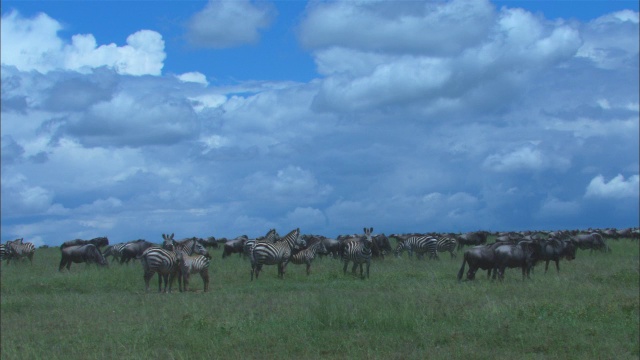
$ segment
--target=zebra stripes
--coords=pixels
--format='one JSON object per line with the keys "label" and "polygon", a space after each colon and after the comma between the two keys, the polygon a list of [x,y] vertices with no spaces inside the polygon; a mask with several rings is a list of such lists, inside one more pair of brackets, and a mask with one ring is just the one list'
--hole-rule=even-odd
{"label": "zebra stripes", "polygon": [[122,256],[122,250],[129,244],[127,243],[120,243],[108,247],[104,252],[103,255],[106,259],[109,255],[110,256],[112,257],[114,261],[119,262]]}
{"label": "zebra stripes", "polygon": [[454,251],[457,249],[457,242],[455,238],[444,236],[437,238],[437,247],[436,258],[438,258],[437,255],[438,252],[449,252],[452,259],[456,257],[456,255]]}
{"label": "zebra stripes", "polygon": [[6,258],[7,257],[7,253],[5,244],[0,244],[0,262]]}
{"label": "zebra stripes", "polygon": [[263,265],[278,265],[278,278],[284,278],[285,270],[291,256],[293,248],[296,246],[305,246],[306,244],[304,240],[300,238],[300,229],[297,228],[275,243],[263,242],[256,242],[252,249],[250,258],[251,260],[251,279],[252,281],[255,273],[256,280]]}
{"label": "zebra stripes", "polygon": [[32,262],[33,255],[35,251],[35,246],[29,242],[23,243],[23,237],[15,240],[6,242],[5,252],[5,257],[7,260],[7,266],[12,258],[18,260],[25,257],[29,259],[30,263]]}
{"label": "zebra stripes", "polygon": [[311,264],[315,257],[317,253],[327,253],[327,251],[322,240],[319,240],[307,248],[291,256],[291,263],[299,265],[306,264],[306,274],[309,275],[310,271]]}
{"label": "zebra stripes", "polygon": [[208,271],[210,263],[210,259],[202,255],[189,256],[183,250],[177,253],[177,258],[179,263],[180,275],[182,279],[183,288],[185,292],[188,291],[189,278],[191,274],[199,273],[203,281],[204,288],[204,292],[208,292],[209,280],[209,273]]}
{"label": "zebra stripes", "polygon": [[371,235],[373,228],[368,229],[364,227],[364,235],[358,240],[350,240],[344,241],[341,247],[341,254],[344,264],[343,269],[343,273],[346,274],[347,268],[350,261],[353,261],[352,273],[355,273],[357,266],[360,265],[360,277],[364,280],[363,269],[363,264],[366,264],[366,277],[369,278],[369,274],[372,252],[371,245],[372,247],[372,239]]}
{"label": "zebra stripes", "polygon": [[407,250],[411,257],[414,251],[421,257],[426,253],[430,253],[429,254],[432,259],[433,257],[438,258],[437,250],[438,248],[437,239],[430,236],[413,236],[403,241],[399,240],[394,254],[399,257],[403,250]]}
{"label": "zebra stripes", "polygon": [[179,265],[177,257],[174,251],[175,245],[174,234],[169,235],[163,234],[164,246],[169,247],[170,249],[155,247],[151,247],[147,249],[140,255],[140,259],[143,266],[144,273],[143,277],[145,282],[145,291],[149,292],[149,283],[154,274],[158,272],[158,291],[163,292],[162,287],[162,283],[164,279],[164,292],[167,293],[167,285],[171,293],[172,283],[179,269]]}

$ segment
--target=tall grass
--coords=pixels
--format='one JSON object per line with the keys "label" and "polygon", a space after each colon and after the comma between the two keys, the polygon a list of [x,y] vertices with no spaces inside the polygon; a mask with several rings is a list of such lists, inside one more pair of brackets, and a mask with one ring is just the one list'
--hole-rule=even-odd
{"label": "tall grass", "polygon": [[[546,275],[543,266],[537,265],[531,280],[523,282],[519,270],[508,270],[502,283],[486,279],[486,272],[479,273],[475,281],[458,283],[456,276],[461,264],[461,254],[453,261],[445,253],[439,261],[389,257],[372,263],[370,280],[343,274],[340,261],[327,258],[315,260],[310,277],[305,275],[305,266],[289,265],[284,280],[277,279],[275,266],[266,266],[259,279],[250,282],[250,262],[234,256],[222,260],[220,251],[213,254],[210,291],[205,294],[199,276],[192,276],[190,293],[179,293],[176,285],[172,294],[145,293],[140,263],[101,269],[73,263],[70,272],[58,273],[60,253],[58,248],[37,249],[33,264],[1,265],[1,359],[120,359],[269,358],[339,359],[350,358],[408,359],[440,358],[507,359],[601,358],[636,359],[640,356],[639,332],[640,272],[638,241],[624,240],[611,242],[612,254],[580,252],[574,262],[562,261],[559,276],[552,265]],[[154,276],[151,285],[156,290],[157,280]]]}

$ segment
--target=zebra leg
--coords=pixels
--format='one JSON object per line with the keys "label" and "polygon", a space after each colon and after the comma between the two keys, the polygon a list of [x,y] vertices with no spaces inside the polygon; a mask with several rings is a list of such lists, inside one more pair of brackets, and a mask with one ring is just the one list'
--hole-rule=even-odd
{"label": "zebra leg", "polygon": [[310,270],[311,262],[307,262],[306,265],[306,273],[308,277],[310,274]]}
{"label": "zebra leg", "polygon": [[344,261],[343,274],[346,275],[348,264],[349,261],[347,260]]}
{"label": "zebra leg", "polygon": [[370,261],[369,259],[366,263],[366,271],[367,279],[369,278],[370,262]]}
{"label": "zebra leg", "polygon": [[209,284],[209,276],[208,269],[207,269],[200,271],[200,275],[203,281],[204,291],[205,292],[209,291],[208,290]]}
{"label": "zebra leg", "polygon": [[149,285],[150,281],[153,276],[154,273],[149,271],[145,272],[143,277],[145,282],[145,291],[148,292],[149,290]]}
{"label": "zebra leg", "polygon": [[[358,264],[358,263],[354,261],[352,268],[352,274],[355,275]],[[362,266],[361,268],[361,273],[362,271]]]}

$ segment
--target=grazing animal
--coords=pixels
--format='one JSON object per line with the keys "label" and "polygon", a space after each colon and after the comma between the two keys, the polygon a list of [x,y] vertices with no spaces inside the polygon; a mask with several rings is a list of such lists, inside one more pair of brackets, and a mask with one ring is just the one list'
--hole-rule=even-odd
{"label": "grazing animal", "polygon": [[449,252],[452,259],[456,257],[455,251],[458,245],[456,239],[453,237],[442,236],[437,239],[437,248],[436,255],[440,252]]}
{"label": "grazing animal", "polygon": [[[461,280],[464,273],[465,265],[469,264],[469,269],[467,273],[467,280],[475,280],[475,275],[478,269],[488,270],[487,278],[489,278],[493,269],[495,268],[495,259],[494,248],[500,245],[498,242],[494,244],[475,246],[466,250],[463,255],[463,261],[457,276],[458,281]],[[494,273],[494,279],[495,277],[495,271]]]}
{"label": "grazing animal", "polygon": [[224,244],[222,258],[229,256],[234,253],[238,253],[242,257],[245,242],[249,239],[246,235],[243,235],[227,242]]}
{"label": "grazing animal", "polygon": [[7,256],[7,252],[5,244],[0,244],[0,262],[6,258]]}
{"label": "grazing animal", "polygon": [[135,260],[141,255],[148,249],[152,247],[158,247],[158,245],[154,243],[149,242],[143,239],[138,239],[138,240],[127,242],[125,246],[121,249],[120,264],[127,263],[127,265],[131,259]]}
{"label": "grazing animal", "polygon": [[572,241],[562,240],[555,238],[551,238],[543,241],[541,245],[541,250],[539,260],[541,261],[545,261],[545,273],[547,272],[550,261],[554,261],[557,269],[557,273],[559,273],[559,259],[565,258],[569,261],[575,259],[577,249]]}
{"label": "grazing animal", "polygon": [[67,270],[70,270],[71,263],[87,263],[87,265],[94,263],[100,266],[108,266],[108,263],[96,245],[92,244],[87,244],[83,245],[79,245],[67,246],[61,249],[61,261],[59,267],[59,271],[62,271],[66,265]]}
{"label": "grazing animal", "polygon": [[591,249],[590,254],[595,250],[599,250],[603,252],[611,251],[610,249],[604,241],[601,235],[597,233],[593,233],[589,234],[583,234],[577,235],[571,238],[576,242],[578,248],[585,250],[586,249]]}
{"label": "grazing animal", "polygon": [[281,239],[279,235],[275,229],[270,229],[264,237],[260,237],[256,239],[249,239],[244,243],[243,250],[244,255],[248,258],[251,258],[251,253],[255,244],[260,242],[275,243]]}
{"label": "grazing animal", "polygon": [[109,245],[109,241],[107,237],[98,237],[90,240],[86,240],[78,239],[68,241],[63,243],[60,247],[62,249],[66,248],[66,247],[82,245],[91,244],[95,245],[98,248],[104,247]]}
{"label": "grazing animal", "polygon": [[284,278],[285,271],[293,250],[297,246],[302,247],[306,246],[306,242],[300,237],[300,229],[298,228],[292,231],[279,241],[274,243],[268,242],[256,242],[252,249],[250,258],[251,262],[251,279],[252,281],[255,273],[256,280],[263,265],[278,265],[278,278]]}
{"label": "grazing animal", "polygon": [[506,268],[512,268],[521,267],[523,279],[529,278],[530,271],[539,257],[540,250],[539,252],[540,244],[534,241],[522,241],[517,244],[513,245],[512,244],[500,245],[495,248],[494,251],[495,270],[497,270],[498,276],[501,281],[504,279],[504,272]]}
{"label": "grazing animal", "polygon": [[188,291],[189,279],[191,274],[199,273],[203,281],[204,292],[207,292],[209,287],[209,274],[208,270],[210,265],[210,256],[209,258],[203,255],[196,255],[192,256],[188,255],[183,251],[179,251],[177,254],[177,259],[179,263],[180,275],[182,278],[182,287],[184,288],[179,290]]}
{"label": "grazing animal", "polygon": [[439,258],[437,253],[438,249],[437,239],[433,237],[429,236],[412,236],[403,241],[401,238],[398,238],[398,243],[395,252],[396,257],[399,257],[404,250],[408,251],[411,257],[414,251],[418,254],[419,258],[420,257],[427,253],[430,255],[430,258]]}
{"label": "grazing animal", "polygon": [[378,234],[372,237],[373,242],[372,245],[372,256],[376,257],[378,256],[384,259],[384,255],[385,255],[393,251],[390,244],[389,238],[384,234]]}
{"label": "grazing animal", "polygon": [[485,244],[487,239],[487,232],[483,231],[479,231],[475,232],[471,232],[460,235],[457,237],[458,245],[458,250],[462,249],[463,245],[468,245],[475,246]]}
{"label": "grazing animal", "polygon": [[353,262],[352,273],[354,274],[359,264],[360,270],[360,277],[364,280],[363,268],[363,264],[366,264],[366,277],[369,278],[371,258],[372,256],[372,244],[373,240],[371,234],[373,230],[372,227],[368,229],[364,227],[364,235],[360,236],[358,240],[348,240],[343,242],[341,246],[341,256],[344,263],[343,269],[343,273],[346,274],[347,268],[350,261]]}
{"label": "grazing animal", "polygon": [[145,283],[145,291],[149,292],[149,283],[154,274],[158,272],[158,291],[163,293],[162,284],[164,279],[164,292],[166,293],[168,288],[168,292],[172,292],[172,285],[175,277],[179,271],[179,263],[176,255],[175,246],[174,234],[168,235],[162,234],[164,241],[164,246],[170,249],[158,247],[148,247],[138,258],[142,264],[144,272],[143,276]]}
{"label": "grazing animal", "polygon": [[317,254],[322,254],[327,253],[326,247],[321,239],[316,239],[318,240],[307,248],[291,256],[290,262],[298,265],[302,264],[306,264],[306,274],[310,276],[310,270],[311,264]]}
{"label": "grazing animal", "polygon": [[110,246],[108,246],[103,253],[103,256],[106,258],[110,256],[112,257],[112,261],[120,262],[120,260],[122,256],[122,250],[126,247],[127,243],[121,243]]}
{"label": "grazing animal", "polygon": [[33,256],[35,252],[35,246],[30,242],[23,243],[23,237],[15,240],[6,242],[6,253],[7,265],[9,264],[11,259],[19,260],[25,257],[29,259],[30,263],[32,263]]}

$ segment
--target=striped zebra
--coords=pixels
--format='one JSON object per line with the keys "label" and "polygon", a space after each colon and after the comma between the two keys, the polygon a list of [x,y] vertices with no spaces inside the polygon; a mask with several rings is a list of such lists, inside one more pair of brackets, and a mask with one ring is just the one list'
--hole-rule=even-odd
{"label": "striped zebra", "polygon": [[255,273],[256,280],[263,265],[278,265],[278,278],[284,278],[285,270],[295,246],[305,247],[306,243],[300,236],[300,228],[293,230],[279,241],[274,243],[266,242],[256,242],[252,249],[250,258],[251,262],[251,279],[252,281]]}
{"label": "striped zebra", "polygon": [[317,254],[324,254],[328,253],[324,244],[322,240],[318,238],[318,240],[307,248],[291,256],[290,262],[297,265],[306,264],[306,272],[308,276],[310,274],[310,270],[311,264]]}
{"label": "striped zebra", "polygon": [[343,273],[346,274],[347,268],[350,261],[353,262],[352,272],[354,275],[358,264],[360,267],[360,277],[364,280],[363,268],[363,264],[366,264],[366,277],[369,278],[369,273],[372,254],[372,243],[373,241],[371,235],[373,228],[371,227],[370,229],[364,228],[364,235],[356,240],[352,240],[352,239],[344,241],[341,246],[341,256],[344,263],[343,269]]}
{"label": "striped zebra", "polygon": [[204,288],[204,292],[208,292],[209,282],[209,273],[208,271],[210,263],[210,257],[208,258],[202,255],[196,255],[192,256],[188,255],[183,251],[179,251],[177,254],[177,258],[179,263],[180,275],[182,278],[182,286],[185,292],[188,291],[189,279],[191,274],[199,273],[203,281]]}
{"label": "striped zebra", "polygon": [[122,256],[122,250],[129,244],[127,243],[120,243],[110,246],[108,246],[103,253],[103,255],[105,259],[109,256],[113,257],[112,258],[112,262],[114,261],[119,262]]}
{"label": "striped zebra", "polygon": [[442,236],[437,239],[437,246],[436,259],[437,257],[437,253],[443,252],[449,252],[451,257],[451,259],[456,258],[456,255],[454,251],[457,251],[457,247],[458,245],[456,240],[454,237]]}
{"label": "striped zebra", "polygon": [[7,266],[12,258],[18,260],[27,257],[32,265],[32,260],[35,250],[35,246],[29,242],[23,243],[23,237],[12,241],[7,241],[6,246],[6,252]]}
{"label": "striped zebra", "polygon": [[398,243],[395,252],[396,257],[399,257],[404,250],[408,250],[410,257],[415,251],[420,258],[426,253],[430,254],[430,258],[438,258],[437,249],[437,239],[433,237],[429,236],[412,236],[403,241],[398,238]]}
{"label": "striped zebra", "polygon": [[245,257],[250,259],[252,250],[256,243],[263,242],[275,243],[281,239],[279,235],[275,229],[270,229],[266,235],[262,237],[255,239],[247,239],[243,246],[243,253]]}
{"label": "striped zebra", "polygon": [[168,291],[171,292],[172,284],[176,275],[178,275],[179,269],[179,264],[175,250],[175,245],[174,234],[168,235],[162,234],[164,241],[163,247],[151,247],[145,250],[139,257],[143,266],[144,273],[143,277],[145,282],[145,291],[149,292],[149,283],[154,274],[158,272],[158,284],[159,292],[163,292],[162,287],[162,283],[164,279],[164,291],[166,294],[168,285]]}
{"label": "striped zebra", "polygon": [[0,244],[0,262],[6,258],[7,257],[7,253],[5,244]]}

